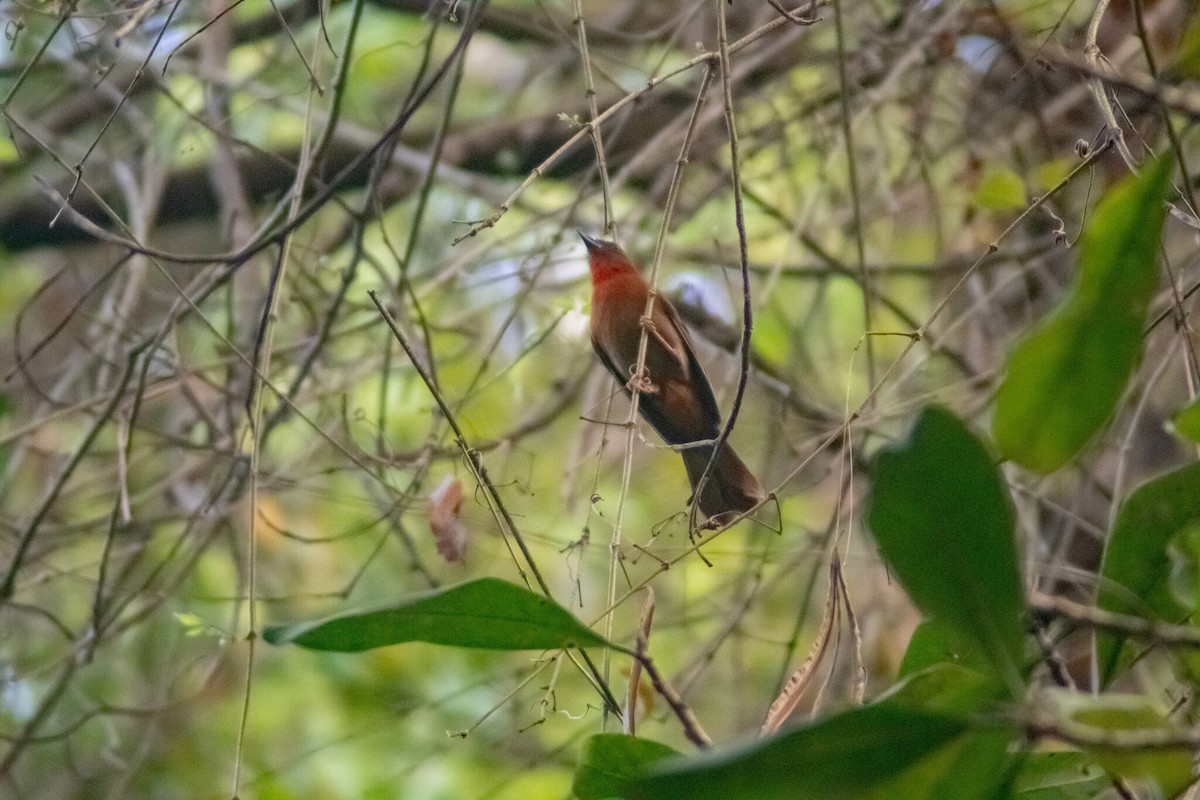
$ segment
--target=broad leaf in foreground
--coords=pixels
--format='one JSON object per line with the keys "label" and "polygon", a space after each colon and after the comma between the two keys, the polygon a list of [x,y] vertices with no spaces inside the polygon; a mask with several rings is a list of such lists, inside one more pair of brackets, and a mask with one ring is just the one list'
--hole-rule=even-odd
{"label": "broad leaf in foreground", "polygon": [[596,734],[585,743],[583,759],[577,769],[571,790],[578,800],[601,800],[620,797],[631,777],[643,771],[651,764],[678,753],[668,746],[652,740],[620,734]]}
{"label": "broad leaf in foreground", "polygon": [[1182,409],[1172,417],[1172,423],[1175,431],[1180,434],[1195,442],[1200,442],[1200,401],[1195,401]]}
{"label": "broad leaf in foreground", "polygon": [[673,758],[651,768],[649,773],[629,784],[624,795],[631,800],[790,800],[816,800],[864,797],[871,791],[951,743],[968,730],[968,722],[960,716],[914,709],[897,702],[884,701],[874,705],[853,709],[779,735],[740,746],[720,748],[693,758]]}
{"label": "broad leaf in foreground", "polygon": [[310,649],[340,652],[356,652],[399,643],[418,641],[458,647],[503,650],[535,650],[604,645],[604,639],[581,623],[568,611],[547,598],[510,583],[495,578],[486,578],[411,596],[365,609],[346,611],[323,619],[268,627],[263,637],[272,644],[293,643]]}
{"label": "broad leaf in foreground", "polygon": [[919,609],[938,620],[946,638],[974,646],[982,658],[968,657],[968,663],[990,665],[1000,679],[1015,687],[1022,663],[1024,598],[1016,549],[1014,512],[1005,486],[989,452],[958,418],[945,409],[930,406],[921,413],[907,440],[882,450],[875,459],[868,524],[882,553]]}
{"label": "broad leaf in foreground", "polygon": [[[1182,727],[1169,719],[1164,711],[1156,707],[1144,696],[1108,693],[1098,697],[1074,692],[1051,690],[1046,693],[1046,702],[1056,706],[1059,714],[1071,723],[1081,725],[1101,734],[1099,738],[1119,742],[1122,735],[1150,734],[1166,736],[1182,732]],[[1101,767],[1122,778],[1139,781],[1153,781],[1161,793],[1137,794],[1138,797],[1155,796],[1176,797],[1192,783],[1193,751],[1186,745],[1133,748],[1103,745],[1091,745],[1083,748]]]}
{"label": "broad leaf in foreground", "polygon": [[1013,800],[1093,800],[1113,785],[1110,777],[1086,754],[1074,751],[1032,753],[1026,759],[1013,787]]}
{"label": "broad leaf in foreground", "polygon": [[[1172,568],[1169,547],[1185,532],[1200,526],[1200,462],[1173,471],[1147,482],[1134,491],[1121,506],[1116,523],[1106,546],[1100,570],[1101,576],[1097,605],[1103,609],[1119,613],[1151,616],[1169,622],[1179,622],[1189,611],[1171,593],[1169,584]],[[1107,685],[1117,673],[1125,638],[1108,630],[1096,633],[1097,662],[1102,685]]]}
{"label": "broad leaf in foreground", "polygon": [[1172,160],[1162,157],[1137,177],[1131,177],[1110,191],[1089,217],[1079,239],[1078,275],[1069,295],[1043,325],[1014,348],[1008,360],[1005,378],[997,391],[993,433],[1002,454],[1023,466],[1042,473],[1054,471],[1073,458],[1110,418],[1141,355],[1146,310],[1158,287],[1157,258],[1166,209],[1164,201]]}

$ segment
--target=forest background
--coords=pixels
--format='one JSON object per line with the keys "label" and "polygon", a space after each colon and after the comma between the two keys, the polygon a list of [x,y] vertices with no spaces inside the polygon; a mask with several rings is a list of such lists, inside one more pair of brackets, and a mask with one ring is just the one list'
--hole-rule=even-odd
{"label": "forest background", "polygon": [[[0,795],[7,797],[554,798],[569,796],[587,736],[621,729],[596,676],[624,703],[633,660],[607,649],[494,652],[411,644],[349,655],[265,644],[263,629],[491,576],[547,593],[588,627],[629,648],[644,629],[658,670],[714,742],[755,733],[798,666],[807,670],[794,719],[818,717],[883,695],[894,683],[925,605],[915,609],[867,527],[875,455],[902,444],[925,406],[941,405],[998,455],[1028,597],[1092,603],[1106,538],[1134,486],[1196,460],[1185,417],[1200,378],[1189,316],[1200,280],[1192,181],[1200,103],[1200,22],[1184,0],[832,3],[586,0],[4,2],[0,58],[0,394]],[[719,533],[691,531],[683,466],[646,426],[628,427],[628,403],[590,350],[586,256],[575,230],[618,239],[686,319],[723,411],[738,410],[730,440],[775,498],[749,519]],[[1091,225],[1093,254],[1122,249],[1158,265],[1112,402],[1087,408],[1112,357],[1073,361],[1052,389],[1100,420],[1050,466],[1004,434],[996,399],[1015,345],[1081,292],[1076,284]],[[1150,249],[1107,238],[1097,205],[1166,161],[1174,186],[1143,205]],[[691,751],[685,717],[642,677],[637,733]],[[1156,705],[1171,707],[1191,683],[1168,670],[1129,684]],[[1068,641],[1046,661],[1086,685],[1087,647]],[[1170,568],[1194,604],[1187,547]],[[942,573],[961,569],[950,552],[924,549]],[[653,589],[653,624],[643,625],[648,586]]]}

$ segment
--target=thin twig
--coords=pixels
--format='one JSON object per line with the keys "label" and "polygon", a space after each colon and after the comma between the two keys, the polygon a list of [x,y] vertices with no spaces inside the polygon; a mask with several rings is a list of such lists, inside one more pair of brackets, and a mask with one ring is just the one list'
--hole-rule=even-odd
{"label": "thin twig", "polygon": [[[704,72],[690,119],[674,169],[654,251],[646,279],[650,287],[642,318],[645,322],[651,320],[657,295],[656,291],[658,270],[677,195],[696,129],[696,123],[707,92],[712,72],[710,67]],[[634,379],[630,384],[630,404],[627,421],[621,484],[609,547],[607,598],[608,607],[615,610],[619,562],[626,502],[632,479],[633,450],[642,382]],[[637,376],[644,375],[649,341],[649,326],[643,323],[639,335],[639,344],[633,374]],[[607,640],[612,640],[613,613],[608,613],[604,619],[604,635]],[[603,664],[606,678],[610,664],[609,653],[606,649]]]}
{"label": "thin twig", "polygon": [[44,39],[37,51],[29,60],[0,103],[0,110],[4,111],[7,117],[7,109],[16,93],[20,89],[31,72],[46,53],[57,34],[66,23],[76,8],[78,0],[68,0],[61,4],[58,17],[54,26]]}
{"label": "thin twig", "polygon": [[0,603],[14,596],[16,577],[22,566],[30,545],[42,522],[48,514],[74,472],[93,445],[100,431],[110,420],[124,396],[124,391],[132,377],[143,350],[136,348],[127,355],[125,367],[108,404],[102,409],[65,465],[50,486],[45,496],[17,537],[17,544],[4,579],[0,586]]}
{"label": "thin twig", "polygon": [[[242,703],[237,731],[232,782],[232,797],[239,795],[253,682],[258,635],[258,560],[259,476],[263,439],[263,397],[258,376],[267,376],[270,371],[280,291],[290,262],[293,237],[288,236],[281,243],[279,257],[271,276],[252,359],[254,369],[250,377],[247,409],[251,440],[249,479],[249,519],[247,527],[247,566],[246,570],[248,621],[249,629],[245,637],[248,645]],[[288,222],[292,221],[300,209],[311,164],[312,143],[312,111],[321,88],[314,78],[309,87],[307,109],[303,127],[301,151],[288,212]],[[321,51],[319,45],[314,44],[314,59],[318,58]]]}
{"label": "thin twig", "polygon": [[[541,590],[547,597],[552,598],[552,594],[520,532],[488,475],[479,453],[468,445],[466,435],[459,426],[453,413],[437,388],[432,382],[427,371],[390,314],[382,304],[374,290],[369,290],[368,294],[396,339],[407,355],[456,436],[456,440],[475,478],[484,489],[490,502],[502,517],[507,534],[511,536],[521,551],[528,569]],[[616,714],[620,714],[620,707],[607,685],[585,651],[580,650],[580,654],[588,665],[604,700]],[[518,564],[518,572],[525,578],[525,570]]]}
{"label": "thin twig", "polygon": [[[486,219],[473,222],[467,232],[456,238],[452,244],[457,244],[495,225],[511,208],[528,187],[543,175],[585,136],[589,136],[591,128],[600,125],[622,108],[636,101],[669,79],[702,64],[709,63],[718,55],[714,52],[705,51],[690,60],[647,81],[645,86],[626,95],[583,126],[540,164],[531,171],[523,181],[500,206],[496,213]],[[780,17],[763,25],[728,46],[728,52],[733,53],[754,42],[771,32],[787,24],[790,20]]]}
{"label": "thin twig", "polygon": [[[172,30],[170,24],[173,17],[184,0],[175,0],[162,27],[159,31],[153,43],[120,98],[88,147],[72,168],[76,178],[66,196],[64,203],[70,202],[81,182],[83,167],[132,93],[134,88],[143,75],[148,64],[155,54],[167,31]],[[54,228],[62,212],[61,207],[49,223],[49,227]]]}
{"label": "thin twig", "polygon": [[[595,121],[598,116],[596,93],[581,0],[574,0],[574,10],[575,16],[573,23],[576,27],[580,61],[583,67],[586,99],[588,106],[590,120]],[[615,238],[615,221],[613,217],[609,176],[600,126],[593,124],[589,129],[596,157],[602,196],[604,219],[603,227],[606,237]]]}
{"label": "thin twig", "polygon": [[[1185,347],[1188,385],[1191,396],[1194,400],[1200,376],[1200,363],[1190,331],[1187,312],[1183,305],[1179,282],[1171,267],[1171,261],[1164,248],[1164,266],[1167,271],[1177,319],[1177,332]],[[1180,171],[1182,191],[1177,185],[1176,189],[1186,206],[1186,210],[1193,218],[1197,218],[1197,206],[1189,167],[1171,113],[1162,103],[1157,103],[1177,165]],[[1157,83],[1160,79],[1145,20],[1144,0],[1132,0],[1138,36],[1150,75]]]}
{"label": "thin twig", "polygon": [[1116,148],[1129,169],[1133,172],[1137,173],[1137,164],[1125,141],[1123,130],[1116,118],[1103,81],[1098,76],[1107,72],[1102,54],[1097,43],[1098,32],[1101,21],[1109,4],[1109,0],[1098,0],[1087,28],[1085,40],[1084,55],[1096,73],[1087,80],[1098,109],[1112,134]]}
{"label": "thin twig", "polygon": [[1200,628],[1189,625],[1176,625],[1142,617],[1118,613],[1079,603],[1058,595],[1048,595],[1040,592],[1034,594],[1029,602],[1031,608],[1042,614],[1060,617],[1095,628],[1114,632],[1164,645],[1175,645],[1200,649]]}
{"label": "thin twig", "polygon": [[706,749],[711,746],[712,740],[703,729],[691,709],[663,677],[650,657],[644,650],[645,642],[639,635],[636,649],[632,652],[626,651],[638,661],[649,676],[655,689],[664,699],[682,725],[684,735],[700,749]]}
{"label": "thin twig", "polygon": [[[159,261],[180,264],[226,264],[229,271],[236,271],[250,259],[268,248],[278,244],[325,206],[357,172],[402,132],[466,47],[478,27],[479,19],[489,0],[477,0],[454,46],[432,76],[413,93],[413,98],[375,142],[352,159],[327,183],[318,188],[291,221],[272,225],[261,235],[238,250],[212,255],[196,255],[188,253],[176,253],[145,245],[130,237],[126,238],[85,223],[77,216],[74,221],[82,225],[89,235],[135,253],[149,256]],[[36,139],[27,126],[19,125],[7,110],[4,114],[26,134]],[[100,195],[82,183],[107,211],[112,212]],[[70,166],[56,156],[70,171]]]}
{"label": "thin twig", "polygon": [[[845,33],[841,0],[832,0],[836,47],[836,57],[839,82],[840,120],[847,161],[847,180],[849,185],[856,258],[857,278],[862,288],[862,299],[864,331],[874,330],[871,298],[872,294],[870,278],[866,268],[865,248],[861,202],[850,105],[850,84],[847,75],[847,64],[848,56],[845,44]],[[875,365],[873,339],[867,336],[865,347],[868,385],[875,385]]]}
{"label": "thin twig", "polygon": [[[637,706],[642,668],[642,661],[634,659],[629,676],[623,725],[623,733],[630,736],[636,735],[636,724]],[[646,653],[656,605],[654,587],[647,587],[647,594],[643,605],[642,614],[637,633],[636,646],[638,652]]]}
{"label": "thin twig", "polygon": [[718,50],[725,115],[731,159],[731,174],[742,283],[742,328],[739,351],[739,376],[730,412],[714,444],[709,460],[696,485],[694,492],[697,502],[692,506],[689,529],[696,530],[695,519],[699,505],[698,499],[702,494],[710,474],[738,419],[749,376],[751,337],[753,325],[753,308],[750,285],[748,243],[741,179],[739,147],[732,93],[732,82],[727,33],[725,0],[714,0],[717,9],[718,31]]}

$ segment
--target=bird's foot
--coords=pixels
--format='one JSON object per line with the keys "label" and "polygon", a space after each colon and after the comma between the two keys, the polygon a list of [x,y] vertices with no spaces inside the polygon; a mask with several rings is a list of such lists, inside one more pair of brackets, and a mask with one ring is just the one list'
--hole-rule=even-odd
{"label": "bird's foot", "polygon": [[675,350],[659,331],[655,322],[650,316],[642,315],[639,320],[642,329],[646,331],[648,336],[656,341],[664,348],[669,351]]}
{"label": "bird's foot", "polygon": [[635,392],[643,394],[654,394],[658,392],[658,387],[650,378],[649,374],[644,370],[632,375],[626,384],[626,388],[631,394]]}

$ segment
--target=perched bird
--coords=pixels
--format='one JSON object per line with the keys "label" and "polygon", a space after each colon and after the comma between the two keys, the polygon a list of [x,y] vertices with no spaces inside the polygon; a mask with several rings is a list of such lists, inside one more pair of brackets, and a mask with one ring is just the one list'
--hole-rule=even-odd
{"label": "perched bird", "polygon": [[[672,305],[662,296],[656,296],[650,320],[645,361],[646,377],[640,387],[638,409],[641,415],[669,445],[683,445],[704,440],[710,443],[680,450],[698,509],[718,525],[760,503],[765,497],[764,489],[727,442],[721,449],[698,496],[695,491],[714,451],[713,441],[720,435],[722,420],[709,380],[697,359],[686,330]],[[601,361],[629,394],[643,329],[642,320],[651,289],[618,244],[579,233],[588,250],[592,285],[591,342]]]}

